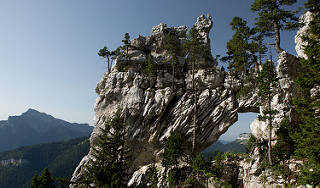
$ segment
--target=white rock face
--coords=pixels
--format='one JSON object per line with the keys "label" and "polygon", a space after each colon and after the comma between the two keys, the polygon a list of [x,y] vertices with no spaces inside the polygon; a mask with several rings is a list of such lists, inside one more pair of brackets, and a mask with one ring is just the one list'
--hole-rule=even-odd
{"label": "white rock face", "polygon": [[[166,24],[161,24],[152,28],[152,35],[148,37],[141,36],[131,41],[133,46],[129,50],[129,54],[132,55],[128,71],[120,72],[114,67],[128,65],[126,58],[118,57],[115,65],[110,73],[105,73],[96,88],[97,97],[94,109],[95,113],[94,119],[95,127],[90,139],[92,148],[100,131],[99,129],[104,123],[107,117],[111,117],[119,106],[126,112],[126,120],[128,136],[127,140],[129,148],[133,151],[130,163],[130,174],[133,175],[130,181],[130,185],[138,185],[148,165],[154,161],[159,163],[162,159],[163,150],[166,140],[172,131],[179,132],[185,142],[184,149],[191,150],[193,127],[193,100],[191,87],[192,77],[189,64],[182,61],[184,55],[181,48],[185,40],[187,30],[185,26],[168,28]],[[255,93],[244,99],[236,99],[236,93],[242,86],[241,78],[236,78],[227,73],[218,71],[217,62],[204,62],[210,65],[210,69],[200,69],[195,73],[197,92],[197,120],[198,128],[196,132],[196,151],[200,152],[218,139],[233,124],[238,120],[238,112],[259,112],[259,97]],[[297,62],[295,57],[283,52],[279,57],[277,70],[280,81],[279,88],[280,93],[273,98],[272,106],[280,111],[273,124],[278,125],[284,115],[294,118],[294,112],[292,108],[291,100],[294,95],[290,92],[295,91],[292,80],[296,75]],[[175,73],[174,88],[172,84],[172,71],[169,57],[164,48],[163,49],[169,30],[177,36],[180,49],[178,58],[180,61]],[[212,24],[211,17],[199,16],[196,25],[204,39],[208,48],[210,48],[210,42],[208,37]],[[251,126],[252,132],[258,139],[267,140],[268,130],[264,122],[254,121]],[[143,63],[150,52],[157,70],[154,77],[149,77],[142,73]],[[81,172],[90,156],[90,152],[79,165],[73,175],[73,181],[81,178]]]}
{"label": "white rock face", "polygon": [[304,53],[304,47],[307,43],[304,41],[303,41],[301,37],[307,35],[309,33],[310,27],[309,29],[309,24],[312,20],[312,15],[310,11],[307,11],[306,13],[302,15],[299,19],[300,21],[303,25],[298,31],[295,37],[295,41],[296,45],[295,49],[299,57],[307,59],[307,57]]}

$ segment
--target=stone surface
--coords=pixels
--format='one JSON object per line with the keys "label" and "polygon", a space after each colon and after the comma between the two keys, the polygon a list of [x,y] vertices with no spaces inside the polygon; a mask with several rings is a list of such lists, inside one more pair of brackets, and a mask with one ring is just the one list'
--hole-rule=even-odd
{"label": "stone surface", "polygon": [[301,37],[307,35],[309,33],[310,27],[309,29],[309,24],[312,20],[312,15],[310,11],[308,11],[305,13],[299,18],[300,22],[301,23],[303,24],[298,31],[295,37],[295,41],[296,45],[295,49],[299,57],[307,59],[307,57],[304,53],[304,47],[307,43],[304,41],[303,41]]}
{"label": "stone surface", "polygon": [[[183,61],[183,53],[181,49],[185,40],[187,30],[185,26],[168,28],[166,24],[160,24],[152,28],[152,35],[147,37],[140,36],[132,41],[133,47],[130,48],[129,53],[132,57],[128,71],[120,72],[114,68],[120,65],[129,65],[125,58],[118,57],[112,71],[104,74],[96,89],[98,96],[94,108],[95,112],[94,121],[95,127],[90,139],[92,147],[101,127],[104,123],[107,117],[111,117],[118,107],[122,108],[126,118],[128,137],[128,145],[132,152],[129,172],[132,176],[130,185],[138,185],[146,171],[147,166],[154,161],[159,163],[162,159],[165,143],[172,130],[180,133],[185,143],[184,147],[187,151],[191,150],[193,126],[193,101],[191,85],[192,77],[189,64]],[[197,120],[198,128],[196,132],[196,152],[200,152],[217,140],[233,124],[238,120],[238,112],[261,112],[262,108],[258,105],[259,99],[256,90],[245,98],[236,99],[236,93],[242,86],[242,78],[236,78],[228,73],[218,71],[217,62],[205,62],[212,65],[209,69],[199,69],[195,74],[197,93]],[[284,52],[279,55],[277,69],[279,84],[272,102],[272,106],[280,111],[272,124],[279,125],[283,117],[287,116],[294,120],[295,114],[291,100],[297,94],[296,89],[293,85],[293,80],[297,75],[298,61],[296,57]],[[164,48],[165,43],[169,30],[177,35],[180,48],[178,59],[180,67],[175,75],[174,90],[172,84],[172,73],[170,59]],[[202,15],[197,20],[196,25],[204,39],[208,48],[210,48],[209,32],[212,26],[211,15],[206,17]],[[252,155],[255,159],[251,164],[243,164],[243,179],[257,182],[258,177],[253,175],[258,167],[258,148],[256,148]],[[264,123],[256,120],[250,126],[253,135],[263,142],[268,139],[268,129]],[[152,56],[157,70],[153,78],[148,77],[140,71],[149,52]],[[88,156],[83,159],[73,175],[73,181],[81,178],[81,170],[90,156],[90,151]],[[246,184],[250,187],[259,186],[256,184]],[[276,128],[272,129],[274,138]]]}

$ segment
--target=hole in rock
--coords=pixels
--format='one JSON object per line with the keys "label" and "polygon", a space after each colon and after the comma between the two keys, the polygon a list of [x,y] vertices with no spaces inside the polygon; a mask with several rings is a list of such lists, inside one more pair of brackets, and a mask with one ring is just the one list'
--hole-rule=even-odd
{"label": "hole in rock", "polygon": [[250,113],[238,113],[238,121],[231,125],[227,131],[222,135],[220,137],[217,141],[208,147],[204,150],[203,149],[202,153],[207,161],[208,160],[215,156],[220,152],[222,154],[228,151],[230,151],[234,153],[244,153],[246,152],[247,142],[246,137],[250,138],[250,135],[241,133],[251,133],[250,126],[251,123],[256,119],[257,119],[258,113],[248,112]]}

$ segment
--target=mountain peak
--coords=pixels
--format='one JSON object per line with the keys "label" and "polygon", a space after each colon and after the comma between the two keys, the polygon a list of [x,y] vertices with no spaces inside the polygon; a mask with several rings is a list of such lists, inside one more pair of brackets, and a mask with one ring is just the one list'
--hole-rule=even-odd
{"label": "mountain peak", "polygon": [[28,113],[36,113],[34,112],[38,113],[40,112],[34,109],[30,108],[25,112]]}
{"label": "mountain peak", "polygon": [[48,114],[38,111],[34,109],[30,108],[19,116],[10,116],[7,121],[1,121],[0,124],[1,127],[0,132],[1,137],[0,138],[0,152],[11,149],[21,146],[30,145],[40,143],[46,143],[56,141],[68,140],[68,139],[86,136],[90,135],[92,131],[93,127],[91,127],[87,124],[83,124],[71,123],[54,117]]}
{"label": "mountain peak", "polygon": [[28,114],[44,114],[46,113],[42,113],[34,109],[30,108],[25,112],[21,114],[23,115]]}
{"label": "mountain peak", "polygon": [[236,142],[242,144],[242,145],[246,145],[247,144],[249,140],[252,135],[252,133],[240,133],[237,139],[236,138]]}

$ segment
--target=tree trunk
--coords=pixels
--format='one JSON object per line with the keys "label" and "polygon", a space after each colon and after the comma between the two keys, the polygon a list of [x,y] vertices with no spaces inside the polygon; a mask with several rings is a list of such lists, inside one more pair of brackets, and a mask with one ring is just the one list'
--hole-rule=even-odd
{"label": "tree trunk", "polygon": [[112,72],[111,71],[112,60],[110,63],[110,58],[108,56],[107,58],[108,66],[107,64],[108,68],[108,73]]}
{"label": "tree trunk", "polygon": [[271,101],[269,98],[269,118],[267,119],[268,123],[267,125],[269,128],[269,133],[268,148],[268,157],[269,163],[272,167],[272,155],[271,151],[272,147],[271,145],[272,133],[272,119],[271,115],[272,117],[271,110]]}
{"label": "tree trunk", "polygon": [[284,51],[280,46],[280,30],[278,21],[273,21],[275,36],[274,35],[275,39],[275,42],[274,47],[276,51],[278,54]]}
{"label": "tree trunk", "polygon": [[196,136],[196,107],[197,103],[196,98],[196,93],[195,80],[194,76],[195,72],[194,61],[192,64],[192,86],[194,98],[194,105],[193,110],[194,114],[192,115],[194,115],[193,120],[194,118],[193,127],[193,132],[192,149],[192,154],[194,158],[195,154],[195,150]]}
{"label": "tree trunk", "polygon": [[174,61],[173,59],[172,66],[172,89],[174,92],[174,85],[175,71]]}

